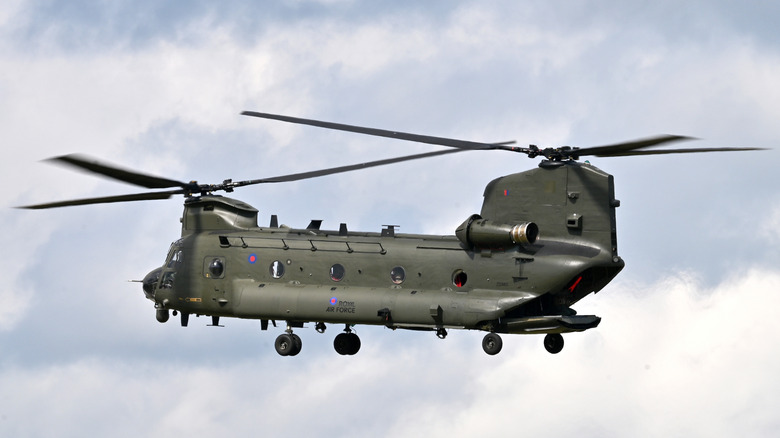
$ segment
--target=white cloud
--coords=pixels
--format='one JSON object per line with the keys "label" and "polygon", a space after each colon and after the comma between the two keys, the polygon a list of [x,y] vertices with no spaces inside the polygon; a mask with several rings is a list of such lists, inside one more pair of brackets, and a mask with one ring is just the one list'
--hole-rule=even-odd
{"label": "white cloud", "polygon": [[[778,221],[774,189],[765,179],[777,168],[777,155],[770,151],[759,157],[593,160],[617,179],[620,247],[629,265],[617,281],[576,308],[605,318],[598,329],[566,336],[567,348],[555,357],[544,352],[539,337],[505,336],[505,350],[495,358],[480,350],[481,333],[453,332],[444,342],[423,334],[362,328],[363,349],[356,357],[342,358],[331,350],[332,333],[319,337],[306,328],[302,355],[294,359],[277,357],[270,344],[277,332],[262,333],[248,321],[228,321],[224,330],[157,324],[134,280],[155,267],[178,232],[179,200],[44,212],[0,211],[5,285],[0,291],[0,389],[13,396],[0,400],[0,435],[84,435],[156,436],[266,433],[270,435],[366,436],[502,434],[589,435],[770,435],[780,427],[776,414],[777,324],[771,313],[776,306]],[[12,31],[2,44],[1,121],[3,201],[5,205],[128,192],[135,190],[35,162],[42,157],[80,151],[155,174],[214,182],[230,177],[256,178],[422,151],[423,147],[240,117],[243,108],[477,140],[593,144],[667,132],[706,136],[709,146],[773,146],[779,99],[773,81],[779,66],[772,42],[747,38],[725,25],[713,30],[700,21],[681,31],[664,26],[666,6],[639,12],[586,6],[558,11],[544,2],[536,7],[459,5],[456,9],[401,8],[360,16],[361,4],[339,4],[320,19],[313,9],[304,20],[273,11],[260,17],[209,12],[173,27],[136,45],[121,33],[72,51],[52,39],[15,46]],[[319,181],[248,190],[235,195],[261,208],[261,224],[278,212],[283,222],[303,226],[313,217],[349,222],[350,229],[377,230],[381,223],[400,223],[404,232],[447,233],[479,207],[483,187],[490,179],[535,165],[507,154],[465,153],[432,161],[325,178]],[[403,193],[402,208],[390,209],[385,194]],[[14,23],[15,9],[0,9],[0,24]],[[117,29],[133,29],[131,17],[117,23]]]}
{"label": "white cloud", "polygon": [[[685,276],[664,279],[639,289],[622,282],[587,300],[593,311],[605,318],[600,328],[584,333],[566,335],[567,345],[562,354],[550,355],[543,350],[540,336],[505,336],[505,350],[494,358],[479,351],[479,333],[454,333],[446,340],[420,339],[420,335],[382,330],[364,331],[364,349],[354,358],[318,353],[316,344],[330,341],[302,330],[309,350],[296,359],[277,357],[270,347],[237,361],[215,357],[210,363],[191,359],[165,363],[134,359],[121,363],[114,359],[92,358],[28,369],[5,365],[0,384],[11,395],[0,401],[0,431],[42,437],[54,430],[65,436],[79,433],[87,423],[95,434],[166,436],[175,433],[206,437],[214,433],[243,434],[261,429],[270,434],[316,434],[320,436],[363,436],[507,434],[520,430],[530,434],[604,436],[689,434],[771,436],[779,421],[774,412],[780,387],[771,377],[780,364],[780,352],[771,347],[780,341],[780,324],[771,312],[780,302],[773,290],[780,281],[780,271],[755,270],[734,276],[710,289]],[[203,337],[201,359],[218,339]],[[292,411],[308,421],[286,420]],[[412,344],[394,343],[395,338],[416,340]],[[270,338],[271,334],[256,334],[256,338]],[[33,415],[41,421],[27,422]]]}
{"label": "white cloud", "polygon": [[772,206],[768,213],[766,218],[758,229],[757,232],[758,237],[765,240],[768,246],[777,248],[780,244],[780,206],[775,202],[768,201],[767,202],[771,203]]}

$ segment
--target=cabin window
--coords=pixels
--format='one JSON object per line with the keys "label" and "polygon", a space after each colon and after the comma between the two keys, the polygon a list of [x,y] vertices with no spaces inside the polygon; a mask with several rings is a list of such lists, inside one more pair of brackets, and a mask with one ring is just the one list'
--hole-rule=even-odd
{"label": "cabin window", "polygon": [[279,279],[284,275],[285,271],[285,267],[283,263],[279,260],[275,260],[275,261],[271,263],[269,270],[271,276],[275,279]]}
{"label": "cabin window", "polygon": [[207,266],[206,271],[206,277],[213,278],[221,278],[224,276],[225,268],[225,263],[224,259],[220,257],[218,257],[211,259],[206,259]]}
{"label": "cabin window", "polygon": [[455,286],[459,288],[464,287],[467,281],[467,274],[462,270],[456,270],[453,274],[452,281]]}
{"label": "cabin window", "polygon": [[390,274],[391,280],[394,284],[400,284],[404,282],[405,278],[405,272],[404,268],[400,266],[397,266],[392,269]]}
{"label": "cabin window", "polygon": [[337,282],[341,281],[344,277],[345,273],[345,268],[340,264],[334,264],[330,269],[330,277],[333,281]]}

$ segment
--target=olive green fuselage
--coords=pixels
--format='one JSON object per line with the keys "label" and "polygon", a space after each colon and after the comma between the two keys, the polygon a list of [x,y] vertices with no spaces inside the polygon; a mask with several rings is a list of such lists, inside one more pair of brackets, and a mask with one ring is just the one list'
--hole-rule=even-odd
{"label": "olive green fuselage", "polygon": [[[598,318],[575,317],[571,306],[591,292],[597,292],[623,268],[623,261],[617,256],[614,209],[617,205],[611,177],[591,166],[577,163],[545,167],[500,178],[488,185],[481,215],[475,215],[458,230],[458,236],[398,234],[390,227],[376,233],[348,231],[345,225],[334,231],[320,230],[316,220],[306,229],[257,226],[257,210],[239,201],[213,195],[187,200],[182,221],[182,238],[173,243],[165,264],[158,273],[159,280],[147,294],[159,309],[169,309],[188,314],[286,321],[293,326],[306,322],[384,325],[393,328],[430,329],[461,328],[514,333],[557,333],[583,330],[598,325]],[[538,224],[539,238],[530,242],[516,242],[505,231],[523,221]],[[503,226],[490,227],[491,221]]]}

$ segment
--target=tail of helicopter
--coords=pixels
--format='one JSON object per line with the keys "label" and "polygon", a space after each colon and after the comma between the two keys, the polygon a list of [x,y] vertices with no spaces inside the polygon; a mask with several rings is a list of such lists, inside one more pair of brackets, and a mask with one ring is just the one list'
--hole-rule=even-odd
{"label": "tail of helicopter", "polygon": [[[481,216],[499,223],[518,223],[532,220],[539,228],[539,237],[535,244],[520,247],[517,259],[520,266],[519,284],[538,294],[537,298],[508,311],[497,330],[508,333],[549,333],[546,343],[562,342],[559,333],[585,330],[597,326],[601,319],[592,315],[577,316],[571,306],[590,293],[599,291],[622,270],[625,262],[618,256],[615,209],[621,204],[614,198],[614,177],[587,163],[583,164],[575,161],[543,161],[538,168],[494,179],[485,189]],[[544,279],[554,279],[554,282],[542,282],[522,272],[532,272],[531,265],[535,274]],[[554,344],[550,351],[557,350]]]}
{"label": "tail of helicopter", "polygon": [[573,161],[544,161],[538,168],[495,179],[485,189],[481,215],[494,221],[504,223],[515,223],[532,220],[541,230],[540,239],[550,242],[564,242],[589,248],[618,261],[615,209],[621,203],[614,198],[614,177],[587,163],[583,164]]}

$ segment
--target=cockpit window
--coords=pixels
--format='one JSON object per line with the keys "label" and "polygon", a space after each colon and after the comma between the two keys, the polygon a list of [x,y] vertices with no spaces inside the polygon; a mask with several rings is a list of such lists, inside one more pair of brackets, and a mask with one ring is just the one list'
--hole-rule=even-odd
{"label": "cockpit window", "polygon": [[176,272],[174,271],[169,271],[164,274],[162,282],[160,287],[163,289],[172,289],[174,285],[174,283]]}
{"label": "cockpit window", "polygon": [[183,261],[183,251],[180,249],[173,249],[171,253],[169,261],[167,265],[168,268],[176,268],[180,266]]}

